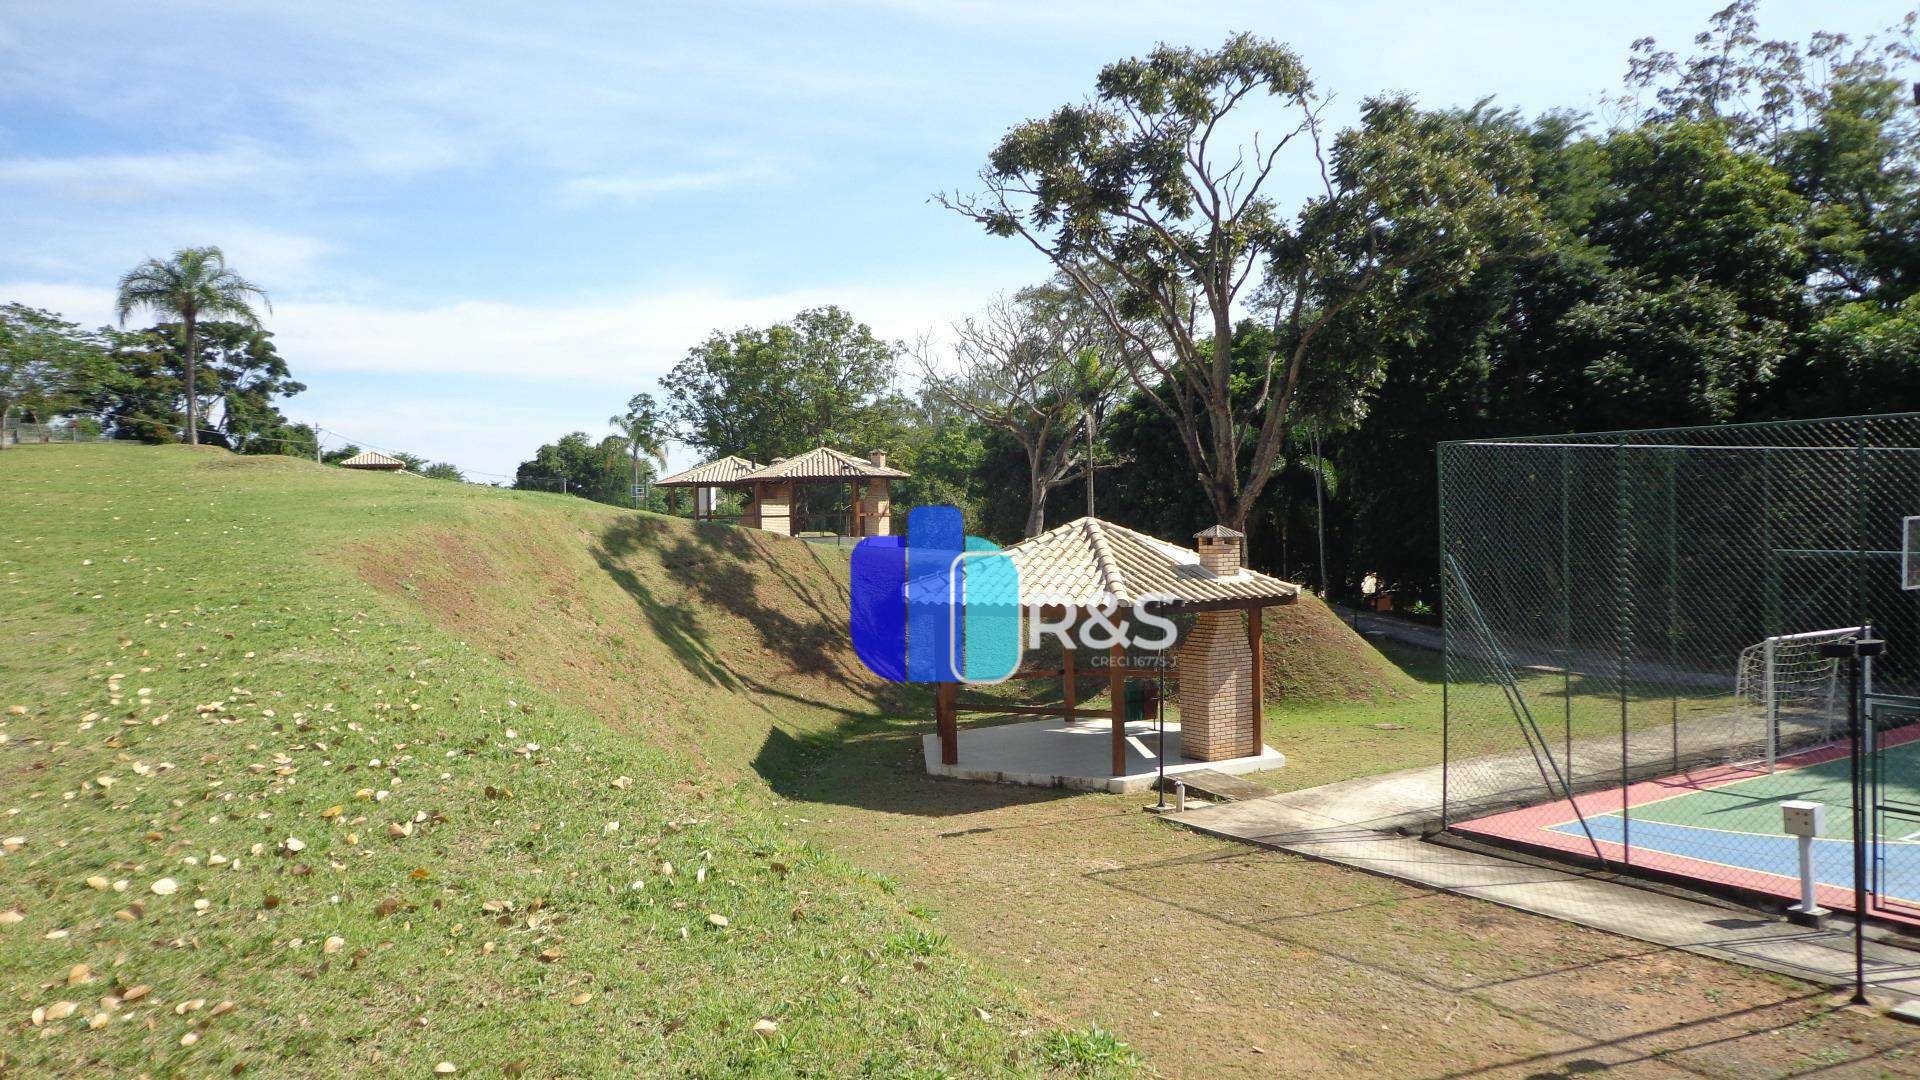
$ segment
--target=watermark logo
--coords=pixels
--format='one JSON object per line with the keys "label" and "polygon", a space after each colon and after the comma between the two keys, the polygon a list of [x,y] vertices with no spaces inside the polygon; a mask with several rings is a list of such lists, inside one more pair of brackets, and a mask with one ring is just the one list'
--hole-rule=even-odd
{"label": "watermark logo", "polygon": [[1020,574],[1013,560],[991,541],[966,535],[959,509],[945,505],[917,507],[908,512],[906,536],[864,538],[852,553],[850,629],[856,653],[873,673],[895,682],[996,682],[1013,675],[1021,659]]}
{"label": "watermark logo", "polygon": [[1151,651],[1168,649],[1178,637],[1175,623],[1154,608],[1171,597],[1150,596],[1124,607],[1109,595],[1094,603],[1025,592],[1015,558],[985,538],[966,535],[958,508],[944,505],[913,508],[908,514],[906,536],[864,538],[852,553],[850,629],[855,652],[870,670],[891,682],[1002,682],[1018,670],[1024,649],[1039,647],[1051,635],[1064,647],[1092,650],[1100,657],[1114,647]]}

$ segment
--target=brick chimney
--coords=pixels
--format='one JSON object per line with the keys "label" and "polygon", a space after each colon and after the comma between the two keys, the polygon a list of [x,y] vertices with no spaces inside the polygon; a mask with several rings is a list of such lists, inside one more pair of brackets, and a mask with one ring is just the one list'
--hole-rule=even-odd
{"label": "brick chimney", "polygon": [[[1181,755],[1194,760],[1219,760],[1253,755],[1261,752],[1254,741],[1252,659],[1248,635],[1238,611],[1207,611],[1199,614],[1191,631],[1178,648],[1179,680],[1178,701],[1181,717]],[[1195,535],[1202,565],[1216,575],[1229,576],[1240,573],[1244,535],[1218,524]]]}
{"label": "brick chimney", "polygon": [[888,455],[886,451],[882,450],[872,450],[869,455],[869,459],[871,464],[877,467],[886,467]]}
{"label": "brick chimney", "polygon": [[1216,525],[1195,534],[1201,563],[1205,568],[1217,575],[1226,576],[1237,574],[1242,566],[1242,553],[1244,534],[1223,525]]}

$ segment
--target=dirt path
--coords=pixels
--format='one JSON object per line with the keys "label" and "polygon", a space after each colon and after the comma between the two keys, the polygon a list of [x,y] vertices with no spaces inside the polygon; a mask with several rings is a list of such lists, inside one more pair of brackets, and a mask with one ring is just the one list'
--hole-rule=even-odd
{"label": "dirt path", "polygon": [[770,778],[817,837],[899,882],[907,895],[930,905],[959,944],[1023,983],[1067,1021],[1110,1028],[1168,1075],[1565,1076],[1619,1066],[1629,1075],[1738,1077],[1920,1075],[1920,1030],[1836,1006],[1829,994],[1800,983],[1274,852],[1258,851],[1195,835],[1140,813],[1141,797],[1080,795],[928,779],[916,767],[915,727],[872,722],[847,728],[840,741],[770,770]]}

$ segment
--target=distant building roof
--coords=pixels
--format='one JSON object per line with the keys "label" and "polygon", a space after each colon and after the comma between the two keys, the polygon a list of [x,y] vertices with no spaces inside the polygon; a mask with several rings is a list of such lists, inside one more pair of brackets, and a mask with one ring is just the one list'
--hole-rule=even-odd
{"label": "distant building roof", "polygon": [[374,470],[405,470],[406,463],[394,457],[375,451],[363,451],[338,463],[343,467],[348,468]]}
{"label": "distant building roof", "polygon": [[[1298,598],[1300,586],[1244,568],[1232,574],[1218,574],[1204,567],[1197,552],[1093,517],[1083,517],[1004,550],[1018,568],[1022,604],[1033,604],[1044,600],[1074,607],[1096,607],[1111,597],[1124,608],[1146,599],[1167,599],[1176,607],[1197,610],[1291,603]],[[950,587],[945,573],[915,579],[908,590],[913,601],[945,601]],[[993,604],[1003,598],[975,594],[969,586],[968,602]]]}
{"label": "distant building roof", "polygon": [[698,465],[654,482],[654,487],[692,487],[721,486],[733,483],[760,466],[748,459],[729,455]]}
{"label": "distant building roof", "polygon": [[865,478],[907,478],[910,473],[822,446],[788,459],[761,467],[739,478],[746,482],[769,480],[835,480]]}

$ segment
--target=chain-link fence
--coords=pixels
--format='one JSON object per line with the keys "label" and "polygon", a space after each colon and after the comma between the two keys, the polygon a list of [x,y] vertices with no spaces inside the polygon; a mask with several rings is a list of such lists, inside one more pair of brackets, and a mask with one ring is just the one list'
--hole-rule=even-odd
{"label": "chain-link fence", "polygon": [[[1774,894],[1798,893],[1797,840],[1784,831],[1781,801],[1822,801],[1825,828],[1814,849],[1824,887],[1851,889],[1852,794],[1844,674],[1819,646],[1872,630],[1889,644],[1870,672],[1869,700],[1882,732],[1874,750],[1889,805],[1920,801],[1920,740],[1906,768],[1908,724],[1920,714],[1920,592],[1902,589],[1903,519],[1920,513],[1920,413],[1857,418],[1445,443],[1439,448],[1446,683],[1444,814],[1459,831]],[[1888,822],[1876,802],[1875,872],[1894,893],[1920,900],[1919,826]]]}

